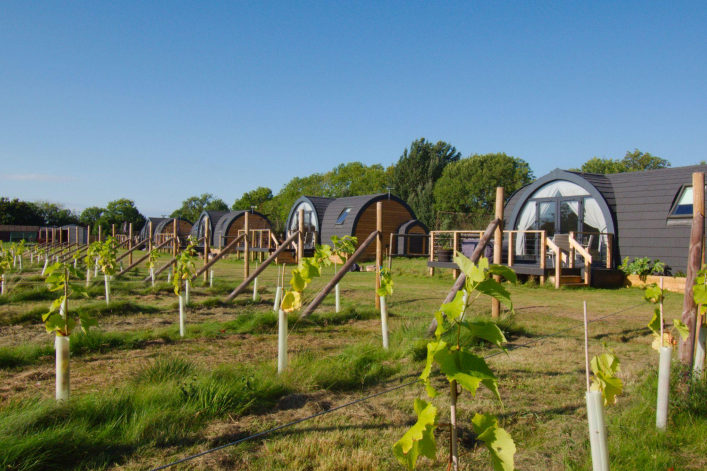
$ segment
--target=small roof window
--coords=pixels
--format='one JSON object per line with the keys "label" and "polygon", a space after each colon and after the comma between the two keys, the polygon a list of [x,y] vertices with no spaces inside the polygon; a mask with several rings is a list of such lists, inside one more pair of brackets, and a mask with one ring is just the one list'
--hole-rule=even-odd
{"label": "small roof window", "polygon": [[346,219],[352,208],[350,207],[346,207],[341,213],[338,218],[335,225],[339,225],[343,224]]}
{"label": "small roof window", "polygon": [[693,188],[689,186],[684,187],[680,196],[678,199],[676,204],[671,212],[671,216],[682,217],[691,217],[693,213]]}

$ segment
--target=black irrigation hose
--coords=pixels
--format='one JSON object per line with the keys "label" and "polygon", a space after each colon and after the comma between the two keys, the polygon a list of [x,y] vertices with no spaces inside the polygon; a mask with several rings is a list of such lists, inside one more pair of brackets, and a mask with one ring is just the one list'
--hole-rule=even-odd
{"label": "black irrigation hose", "polygon": [[[150,470],[151,471],[159,471],[229,447],[234,446],[295,425],[336,411],[406,387],[419,383],[419,378],[411,381],[350,402],[304,418],[296,420],[244,438],[187,457],[179,460]],[[515,349],[527,346],[558,335],[584,326],[584,323],[582,323],[530,341],[520,345],[510,346],[504,351],[499,351],[485,356],[484,359],[488,359]],[[588,321],[587,325],[644,305],[646,303],[641,303],[631,307]]]}

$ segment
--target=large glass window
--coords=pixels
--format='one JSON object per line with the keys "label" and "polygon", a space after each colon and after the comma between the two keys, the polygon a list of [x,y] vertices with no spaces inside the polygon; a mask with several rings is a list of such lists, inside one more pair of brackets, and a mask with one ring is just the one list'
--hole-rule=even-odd
{"label": "large glass window", "polygon": [[544,202],[538,203],[538,230],[545,230],[550,237],[554,235],[556,226],[556,205],[554,201],[552,202]]}
{"label": "large glass window", "polygon": [[563,234],[579,231],[579,201],[574,200],[560,201],[560,225],[559,232]]}

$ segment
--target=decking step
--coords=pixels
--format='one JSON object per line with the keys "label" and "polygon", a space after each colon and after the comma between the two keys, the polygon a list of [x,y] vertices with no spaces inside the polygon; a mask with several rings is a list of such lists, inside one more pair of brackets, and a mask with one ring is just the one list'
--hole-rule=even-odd
{"label": "decking step", "polygon": [[574,275],[567,275],[561,277],[562,284],[574,284],[579,283],[584,284],[584,280],[583,277]]}

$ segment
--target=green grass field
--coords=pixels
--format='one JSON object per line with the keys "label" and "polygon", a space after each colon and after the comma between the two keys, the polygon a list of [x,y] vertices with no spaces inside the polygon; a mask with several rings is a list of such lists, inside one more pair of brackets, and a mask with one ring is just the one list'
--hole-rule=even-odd
{"label": "green grass field", "polygon": [[[10,470],[145,470],[308,416],[415,379],[424,365],[427,326],[453,283],[450,271],[428,278],[424,260],[394,260],[395,292],[389,301],[391,348],[387,352],[381,348],[380,318],[374,307],[374,273],[349,273],[342,282],[343,311],[335,314],[331,295],[311,318],[300,320],[290,315],[289,368],[282,376],[276,373],[277,317],[272,310],[277,270],[270,266],[259,279],[259,300],[253,303],[251,290],[229,305],[221,300],[243,280],[243,262],[232,259],[217,263],[215,287],[195,286],[187,316],[187,337],[179,338],[177,299],[163,277],[154,288],[140,281],[147,273],[144,267],[113,284],[111,306],[104,305],[102,282],[90,288],[90,299],[71,301],[69,309],[81,309],[96,316],[101,327],[88,335],[72,335],[72,399],[69,407],[54,403],[54,342],[41,323],[41,316],[53,297],[37,275],[41,267],[26,267],[25,274],[9,276],[10,293],[0,298],[0,468]],[[647,328],[653,309],[642,301],[641,289],[561,289],[530,284],[510,286],[516,312],[504,314],[499,322],[514,350],[488,360],[498,375],[503,406],[482,389],[475,398],[461,394],[459,418],[463,470],[492,469],[485,448],[477,446],[469,419],[477,412],[496,413],[517,444],[516,468],[524,470],[590,470],[584,397],[583,329],[576,328],[543,340],[545,335],[582,324],[582,301],[588,301],[590,319],[617,313],[590,325],[590,350],[597,355],[605,342],[619,355],[625,391],[616,405],[606,408],[613,470],[707,469],[707,394],[704,387],[693,389],[689,400],[676,381],[668,433],[655,432],[655,394],[658,357]],[[414,384],[243,444],[221,450],[173,468],[200,470],[290,469],[299,470],[401,470],[390,448],[414,421],[413,398],[425,396],[424,387]],[[438,461],[421,460],[417,469],[446,469],[447,432],[437,434]],[[665,300],[668,320],[681,315],[682,296],[674,293]],[[443,421],[448,420],[448,388],[435,399]],[[306,290],[310,300],[333,274],[333,268]],[[477,316],[490,316],[490,302],[477,305]],[[480,355],[496,352],[485,344],[476,346]]]}

